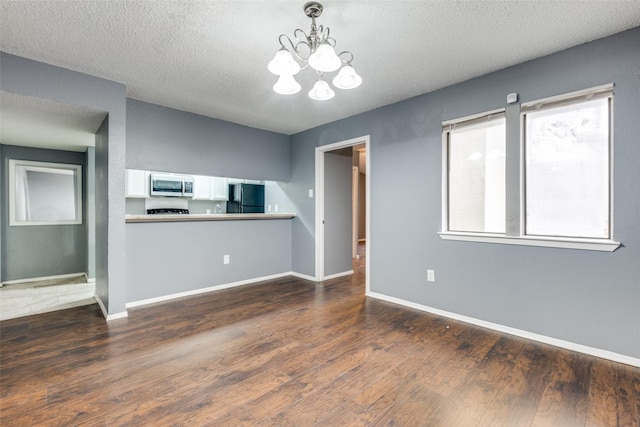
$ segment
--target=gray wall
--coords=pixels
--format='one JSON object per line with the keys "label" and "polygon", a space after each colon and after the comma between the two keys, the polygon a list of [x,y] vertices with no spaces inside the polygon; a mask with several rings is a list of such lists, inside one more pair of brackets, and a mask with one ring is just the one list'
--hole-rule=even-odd
{"label": "gray wall", "polygon": [[[240,220],[234,221],[174,222],[158,223],[130,223],[126,225],[127,241],[126,279],[128,284],[127,301],[131,302],[268,276],[291,272],[291,220]],[[230,255],[230,262],[227,266],[223,264],[223,255]]]}
{"label": "gray wall", "polygon": [[238,178],[281,181],[288,181],[290,177],[290,144],[288,136],[256,129],[224,121],[134,100],[127,99],[127,168]]}
{"label": "gray wall", "polygon": [[[87,234],[86,217],[87,213],[86,196],[86,166],[84,153],[22,147],[9,145],[3,145],[1,156],[2,169],[0,203],[3,207],[0,224],[1,231],[2,262],[1,280],[6,281],[85,272],[87,267],[87,255],[86,246]],[[83,223],[75,225],[38,225],[9,227],[8,221],[9,209],[9,159],[13,159],[82,165],[83,171],[82,187],[83,191],[82,197],[83,201],[82,209]]]}
{"label": "gray wall", "polygon": [[87,216],[86,214],[87,234],[86,248],[87,252],[87,276],[91,279],[95,279],[96,250],[95,247],[96,243],[95,204],[95,147],[88,147],[86,154],[86,196]]}
{"label": "gray wall", "polygon": [[324,264],[324,276],[329,276],[352,270],[352,148],[332,151],[324,153],[324,173],[325,177],[324,188],[325,192],[324,215],[324,243],[325,247]]}
{"label": "gray wall", "polygon": [[[109,245],[108,239],[100,238],[108,231],[109,223],[109,199],[95,197],[95,226],[96,234],[95,251],[96,263],[95,267],[96,287],[96,294],[108,308],[110,299],[110,287],[103,284],[108,283],[109,274],[108,265],[98,261],[108,259]],[[107,191],[109,168],[108,162],[109,132],[109,117],[106,117],[96,134],[94,154],[95,190],[96,195]],[[126,279],[123,279],[123,300],[126,305]],[[126,253],[123,246],[122,253]]]}
{"label": "gray wall", "polygon": [[[356,116],[292,136],[292,182],[290,194],[300,215],[293,228],[293,270],[303,274],[314,274],[313,199],[306,198],[306,189],[314,186],[314,147],[370,134],[371,186],[371,253],[367,255],[371,271],[371,291],[459,314],[636,358],[640,357],[640,261],[640,171],[638,167],[640,124],[640,27],[632,30]],[[504,107],[507,93],[517,92],[523,102],[609,83],[615,83],[614,116],[614,238],[624,245],[614,253],[450,241],[441,240],[436,234],[441,228],[441,121]],[[426,283],[426,269],[435,269],[436,284]],[[519,142],[510,132],[509,145],[517,151]]]}
{"label": "gray wall", "polygon": [[96,177],[96,238],[97,246],[106,245],[106,250],[96,253],[96,293],[100,296],[108,296],[108,300],[102,299],[109,314],[125,312],[125,225],[123,219],[125,212],[124,181],[125,175],[125,153],[126,101],[124,85],[118,83],[0,52],[0,90],[23,95],[46,99],[65,104],[79,106],[108,114],[108,139],[96,144],[96,172],[101,171]]}
{"label": "gray wall", "polygon": [[[5,215],[8,215],[8,208],[6,203],[0,203],[0,283],[3,279],[2,274],[3,269],[4,247],[3,238],[4,234],[2,230],[2,224],[4,220]],[[3,155],[3,146],[4,145],[0,144],[0,181],[4,180],[3,175],[4,177],[5,171],[4,173],[5,168],[4,164],[1,160]],[[0,182],[0,200],[4,200],[5,186],[3,182]]]}
{"label": "gray wall", "polygon": [[367,226],[366,221],[366,175],[362,173],[358,173],[358,178],[358,239],[361,240],[366,239],[366,230]]}
{"label": "gray wall", "polygon": [[[264,221],[226,221],[187,223],[127,224],[127,301],[131,302],[282,273],[291,272],[291,220],[268,220]],[[292,207],[283,188],[290,177],[290,141],[288,136],[265,131],[139,101],[127,99],[127,168],[250,179],[271,180],[266,187],[267,203],[278,203],[280,212],[291,212]],[[194,213],[204,213],[207,207],[213,210],[216,202],[190,201],[189,208]],[[144,200],[129,200],[126,207],[131,211],[143,210]],[[224,266],[222,262],[224,253],[231,255],[231,264]]]}

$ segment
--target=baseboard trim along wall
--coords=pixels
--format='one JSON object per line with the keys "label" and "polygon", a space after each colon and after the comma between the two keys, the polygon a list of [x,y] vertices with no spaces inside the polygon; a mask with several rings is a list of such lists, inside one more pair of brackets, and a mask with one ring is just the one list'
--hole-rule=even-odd
{"label": "baseboard trim along wall", "polygon": [[334,274],[327,276],[325,276],[323,280],[328,280],[345,276],[353,274],[354,272],[353,270],[349,270],[349,271],[342,272]]}
{"label": "baseboard trim along wall", "polygon": [[295,277],[310,281],[317,282],[315,277],[313,276],[308,275],[300,273],[295,272],[291,272],[290,274]]}
{"label": "baseboard trim along wall", "polygon": [[19,279],[1,282],[0,287],[6,285],[19,284],[32,282],[36,282],[58,280],[62,280],[74,278],[79,277],[84,277],[88,281],[87,273],[81,272],[79,273],[75,273],[56,275],[39,277],[31,278]]}
{"label": "baseboard trim along wall", "polygon": [[286,272],[273,275],[254,278],[246,280],[197,289],[173,294],[126,303],[125,306],[127,309],[155,303],[167,301],[188,296],[191,296],[209,292],[231,288],[250,284],[262,281],[271,280],[292,275],[292,272]]}
{"label": "baseboard trim along wall", "polygon": [[98,295],[94,295],[94,298],[98,304],[101,310],[103,315],[107,322],[110,321],[114,320],[128,317],[128,313],[126,311],[118,313],[113,314],[109,315],[107,310],[104,304]]}
{"label": "baseboard trim along wall", "polygon": [[486,328],[558,347],[609,360],[629,365],[636,367],[640,367],[640,359],[624,355],[609,351],[570,342],[522,330],[454,313],[426,306],[401,299],[374,292],[366,292],[367,296],[440,316]]}

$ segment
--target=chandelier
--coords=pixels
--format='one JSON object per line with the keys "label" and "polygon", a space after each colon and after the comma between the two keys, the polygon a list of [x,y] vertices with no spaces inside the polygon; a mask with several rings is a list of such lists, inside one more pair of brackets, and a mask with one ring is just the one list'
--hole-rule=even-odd
{"label": "chandelier", "polygon": [[[324,78],[324,73],[333,72],[340,69],[339,73],[333,78],[332,82],[335,87],[341,89],[351,89],[360,86],[362,79],[351,65],[354,56],[349,50],[336,54],[334,49],[336,42],[334,38],[329,35],[330,29],[316,25],[316,19],[322,14],[323,6],[318,2],[312,1],[305,4],[303,8],[306,15],[312,20],[310,33],[307,35],[302,29],[296,29],[294,33],[295,43],[286,34],[280,34],[279,41],[281,47],[268,65],[268,70],[279,77],[273,88],[276,93],[287,95],[295,94],[300,91],[301,87],[294,77],[300,70],[309,67],[316,71],[318,78],[312,89],[308,93],[309,97],[315,100],[327,100],[334,97],[335,93]],[[285,47],[286,43],[290,48]]]}

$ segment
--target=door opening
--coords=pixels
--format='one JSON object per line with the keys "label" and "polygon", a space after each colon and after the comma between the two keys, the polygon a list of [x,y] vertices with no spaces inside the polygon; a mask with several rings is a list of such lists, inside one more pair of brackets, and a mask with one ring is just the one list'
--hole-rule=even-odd
{"label": "door opening", "polygon": [[[316,222],[315,226],[316,248],[315,279],[319,281],[351,273],[353,271],[334,271],[333,259],[327,259],[327,249],[334,258],[334,248],[344,263],[345,257],[340,251],[345,238],[347,243],[346,255],[350,260],[358,255],[357,251],[358,243],[364,239],[365,253],[368,260],[370,259],[370,183],[371,179],[370,168],[370,137],[368,135],[316,148]],[[359,221],[353,214],[353,207],[357,201],[352,197],[355,173],[355,165],[349,156],[349,166],[345,169],[340,165],[341,161],[335,155],[345,148],[358,152],[358,170],[363,169],[365,173],[361,176],[358,171],[358,179],[363,181],[364,192],[359,199],[363,199],[364,213]],[[348,209],[348,217],[344,218],[338,209],[345,199],[340,194],[345,187],[349,190]],[[350,227],[346,236],[341,237],[339,244],[332,240],[345,229],[345,225],[339,223],[344,220],[348,221]],[[366,261],[365,266],[365,280],[366,292],[369,292],[370,262]],[[346,178],[340,179],[341,175],[341,170],[346,170]],[[364,222],[363,233],[358,229],[361,222]]]}

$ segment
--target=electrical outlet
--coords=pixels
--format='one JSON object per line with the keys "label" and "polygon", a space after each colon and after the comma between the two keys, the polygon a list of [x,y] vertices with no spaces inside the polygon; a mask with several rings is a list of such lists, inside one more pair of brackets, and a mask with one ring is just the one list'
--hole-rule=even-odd
{"label": "electrical outlet", "polygon": [[430,282],[435,282],[435,274],[434,270],[427,270],[427,281]]}
{"label": "electrical outlet", "polygon": [[269,204],[268,207],[268,212],[271,212],[271,204]]}
{"label": "electrical outlet", "polygon": [[275,211],[277,214],[279,207],[278,209],[278,204],[275,204]]}
{"label": "electrical outlet", "polygon": [[230,255],[224,255],[223,258],[223,262],[225,265],[230,264]]}
{"label": "electrical outlet", "polygon": [[308,192],[308,196],[309,198],[313,198],[313,189],[309,189]]}

